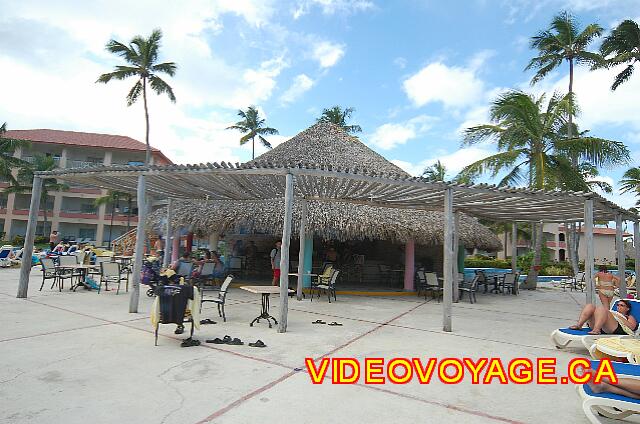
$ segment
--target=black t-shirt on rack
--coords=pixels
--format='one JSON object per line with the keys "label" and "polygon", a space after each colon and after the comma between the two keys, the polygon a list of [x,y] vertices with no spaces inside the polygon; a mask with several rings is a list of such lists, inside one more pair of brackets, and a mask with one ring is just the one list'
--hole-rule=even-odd
{"label": "black t-shirt on rack", "polygon": [[184,320],[184,316],[188,300],[193,298],[193,287],[185,285],[165,285],[157,288],[157,294],[159,298],[160,306],[160,322],[163,324],[175,323],[181,325]]}

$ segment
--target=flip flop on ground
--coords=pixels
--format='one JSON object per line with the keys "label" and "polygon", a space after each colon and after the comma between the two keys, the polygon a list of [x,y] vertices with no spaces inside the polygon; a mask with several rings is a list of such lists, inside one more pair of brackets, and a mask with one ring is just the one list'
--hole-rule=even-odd
{"label": "flip flop on ground", "polygon": [[256,347],[263,348],[267,346],[260,340],[257,340],[257,341],[253,343],[251,343],[247,344],[251,347]]}

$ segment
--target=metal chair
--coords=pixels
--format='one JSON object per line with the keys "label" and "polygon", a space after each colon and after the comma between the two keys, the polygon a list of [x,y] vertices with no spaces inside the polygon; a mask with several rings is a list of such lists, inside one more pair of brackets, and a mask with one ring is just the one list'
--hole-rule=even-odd
{"label": "metal chair", "polygon": [[187,282],[191,280],[193,271],[194,264],[190,261],[181,261],[183,260],[179,261],[178,269],[176,270],[176,274],[184,278],[185,281]]}
{"label": "metal chair", "polygon": [[468,293],[470,302],[472,304],[476,302],[476,293],[477,289],[480,279],[480,275],[475,275],[472,281],[468,283],[461,283],[458,288],[459,292],[459,297],[461,301],[464,293]]}
{"label": "metal chair", "polygon": [[41,258],[40,262],[42,269],[42,274],[43,280],[39,291],[42,291],[44,284],[46,280],[54,280],[51,286],[51,290],[58,281],[58,275],[53,259],[47,258]]}
{"label": "metal chair", "polygon": [[[79,280],[83,274],[81,270],[58,268],[58,279],[60,290],[61,290],[64,284],[64,279],[70,279],[72,284],[72,290],[73,288],[73,279],[76,278]],[[62,255],[58,257],[58,265],[62,267],[65,266],[73,266],[78,265],[77,259],[75,255]]]}
{"label": "metal chair", "polygon": [[437,274],[433,272],[428,272],[430,273],[425,273],[427,284],[425,294],[425,301],[426,299],[426,291],[432,291],[432,298],[439,301],[443,294],[443,287],[439,283],[438,279]]}
{"label": "metal chair", "polygon": [[[331,303],[331,296],[333,293],[334,300],[338,300],[336,298],[335,284],[340,271],[334,269],[328,282],[326,283],[317,284],[314,288],[316,289],[318,294],[318,299],[320,296],[320,290],[324,290],[327,292],[329,303]],[[311,302],[313,299],[313,292],[311,292]]]}
{"label": "metal chair", "polygon": [[425,291],[425,299],[426,297],[426,292],[428,289],[428,284],[426,278],[425,273],[423,269],[418,269],[416,272],[415,279],[417,295],[420,296],[421,291]]}
{"label": "metal chair", "polygon": [[203,303],[208,302],[212,302],[217,304],[219,316],[222,317],[224,322],[226,322],[225,305],[227,292],[230,284],[233,278],[233,275],[228,275],[219,290],[211,290],[217,292],[217,297],[210,299],[205,299],[205,292],[202,292],[201,309]]}
{"label": "metal chair", "polygon": [[98,289],[98,293],[100,293],[103,281],[105,284],[105,290],[109,291],[108,290],[108,283],[117,283],[118,287],[115,295],[119,294],[120,287],[123,280],[126,281],[126,291],[128,291],[128,276],[123,277],[120,268],[120,264],[113,262],[101,262],[100,265],[101,275]]}

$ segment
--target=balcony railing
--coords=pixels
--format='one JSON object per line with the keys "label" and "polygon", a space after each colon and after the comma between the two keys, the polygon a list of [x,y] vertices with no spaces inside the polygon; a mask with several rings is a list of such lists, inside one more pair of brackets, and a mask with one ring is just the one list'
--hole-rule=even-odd
{"label": "balcony railing", "polygon": [[75,160],[68,160],[67,163],[67,168],[83,168],[99,166],[104,165],[102,164],[104,163],[95,161]]}

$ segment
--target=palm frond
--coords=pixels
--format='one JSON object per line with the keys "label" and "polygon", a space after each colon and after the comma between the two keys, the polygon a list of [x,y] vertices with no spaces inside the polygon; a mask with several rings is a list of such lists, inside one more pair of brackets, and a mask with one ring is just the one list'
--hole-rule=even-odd
{"label": "palm frond", "polygon": [[260,134],[258,137],[261,142],[263,145],[264,146],[270,149],[272,148],[271,144],[263,137]]}
{"label": "palm frond", "polygon": [[171,87],[163,80],[159,77],[154,75],[149,78],[150,86],[158,95],[166,93],[171,101],[174,103],[176,102],[176,98]]}
{"label": "palm frond", "polygon": [[143,87],[142,81],[138,80],[134,85],[130,91],[127,96],[127,105],[130,106],[137,101],[138,98],[142,91]]}

